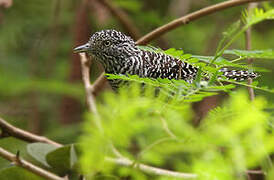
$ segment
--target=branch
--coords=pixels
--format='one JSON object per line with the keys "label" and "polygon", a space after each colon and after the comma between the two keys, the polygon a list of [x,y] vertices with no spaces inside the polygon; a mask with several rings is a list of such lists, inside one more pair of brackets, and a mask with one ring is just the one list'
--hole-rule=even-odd
{"label": "branch", "polygon": [[94,112],[92,113],[97,114],[97,109],[95,103],[95,98],[93,93],[92,93],[94,90],[94,85],[93,87],[90,83],[90,64],[91,62],[89,58],[87,58],[85,53],[79,53],[80,57],[82,69],[82,78],[85,88],[86,95],[86,99],[89,111]]}
{"label": "branch", "polygon": [[[246,30],[245,34],[246,48],[246,50],[251,50],[251,27],[250,27]],[[255,96],[254,89],[252,87],[247,87],[250,99],[252,102],[255,98]],[[248,13],[250,13],[252,9],[256,7],[259,4],[255,3],[249,3],[247,9]],[[251,85],[253,81],[251,78],[248,78],[248,85]],[[249,65],[251,66],[253,61],[252,59],[247,59]]]}
{"label": "branch", "polygon": [[121,9],[115,6],[111,1],[107,0],[98,0],[98,2],[105,6],[112,14],[116,17],[123,27],[134,40],[136,40],[140,37],[141,37],[140,33],[138,29],[130,19],[126,13]]}
{"label": "branch", "polygon": [[123,166],[132,167],[136,169],[138,169],[142,171],[150,174],[167,176],[177,178],[197,178],[197,174],[187,173],[176,172],[159,168],[149,166],[144,164],[136,163],[126,158],[111,158],[107,157],[106,160],[113,163],[118,164]]}
{"label": "branch", "polygon": [[94,87],[91,89],[91,93],[96,97],[99,93],[105,86],[105,85],[107,82],[107,80],[104,74],[104,71],[96,80],[92,85]]}
{"label": "branch", "polygon": [[49,139],[45,137],[36,135],[18,128],[13,126],[5,121],[5,120],[0,117],[0,127],[4,133],[17,138],[21,139],[25,141],[32,142],[39,142],[51,144],[57,147],[62,147],[62,145]]}
{"label": "branch", "polygon": [[181,25],[184,25],[190,22],[200,18],[228,8],[252,2],[257,2],[268,1],[266,0],[231,0],[227,1],[210,6],[204,8],[184,16],[174,20],[156,29],[139,39],[137,42],[138,45],[144,45],[158,37],[176,28]]}
{"label": "branch", "polygon": [[261,170],[247,170],[246,173],[251,174],[261,174],[266,175],[266,173]]}
{"label": "branch", "polygon": [[27,161],[22,159],[19,157],[19,153],[16,155],[13,154],[7,151],[0,147],[0,156],[4,158],[9,161],[13,162],[15,165],[23,168],[30,171],[35,174],[49,180],[65,180],[65,178],[62,178],[54,174],[39,167],[34,165]]}

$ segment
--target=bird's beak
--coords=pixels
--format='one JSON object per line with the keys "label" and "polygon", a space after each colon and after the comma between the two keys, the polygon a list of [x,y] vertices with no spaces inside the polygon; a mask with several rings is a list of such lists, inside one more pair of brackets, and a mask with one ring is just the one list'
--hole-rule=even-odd
{"label": "bird's beak", "polygon": [[86,44],[79,46],[75,48],[74,48],[73,52],[76,53],[87,52],[88,48],[89,50],[89,45],[87,42]]}

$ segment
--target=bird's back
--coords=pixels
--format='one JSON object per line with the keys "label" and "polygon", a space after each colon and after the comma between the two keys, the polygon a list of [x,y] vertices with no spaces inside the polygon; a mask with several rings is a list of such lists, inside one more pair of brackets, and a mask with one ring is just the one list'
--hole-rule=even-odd
{"label": "bird's back", "polygon": [[178,79],[182,79],[187,81],[191,81],[194,79],[197,72],[197,68],[189,64],[178,59],[160,52],[156,52],[150,51],[140,50],[140,55],[139,53],[138,57],[143,63],[143,74],[140,74],[141,77],[155,78],[155,79],[159,78]]}

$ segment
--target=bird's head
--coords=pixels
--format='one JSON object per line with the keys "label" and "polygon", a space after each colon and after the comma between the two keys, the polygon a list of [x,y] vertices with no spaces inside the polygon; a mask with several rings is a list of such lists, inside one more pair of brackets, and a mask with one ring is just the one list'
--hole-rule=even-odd
{"label": "bird's head", "polygon": [[83,45],[76,47],[74,50],[75,53],[85,52],[89,55],[93,56],[98,59],[104,64],[110,61],[115,60],[118,58],[120,59],[125,58],[131,56],[131,53],[134,53],[136,50],[136,45],[132,38],[128,36],[127,36],[121,32],[114,30],[103,30],[93,34],[87,43]]}

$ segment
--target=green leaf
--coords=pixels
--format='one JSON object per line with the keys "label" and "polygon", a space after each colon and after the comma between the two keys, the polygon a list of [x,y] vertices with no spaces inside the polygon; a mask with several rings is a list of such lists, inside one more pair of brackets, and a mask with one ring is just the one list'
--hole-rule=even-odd
{"label": "green leaf", "polygon": [[201,80],[202,71],[202,67],[200,66],[198,69],[197,75],[196,76],[196,80],[195,78],[194,83],[199,83]]}
{"label": "green leaf", "polygon": [[216,52],[218,53],[219,51],[223,46],[226,41],[239,30],[241,24],[240,21],[237,21],[231,25],[227,30],[228,31],[223,32],[223,37],[220,41],[217,48]]}
{"label": "green leaf", "polygon": [[163,52],[161,53],[165,52],[161,49],[159,48],[157,48],[153,46],[147,45],[149,46],[143,46],[139,45],[137,46],[140,50],[141,49],[145,51],[158,52]]}
{"label": "green leaf", "polygon": [[46,160],[48,164],[52,167],[54,171],[60,175],[64,175],[70,172],[75,166],[77,162],[78,158],[77,159],[77,154],[75,149],[75,145],[71,144],[73,145],[68,145],[54,150],[50,152],[46,155]]}
{"label": "green leaf", "polygon": [[235,49],[233,50],[228,50],[224,51],[224,54],[232,54],[240,57],[249,58],[253,58],[270,59],[274,59],[274,50],[271,49],[267,50],[254,50],[250,51],[246,50],[239,50]]}
{"label": "green leaf", "polygon": [[181,58],[184,54],[183,50],[178,50],[174,48],[170,48],[170,49],[164,51],[165,54],[178,58]]}
{"label": "green leaf", "polygon": [[13,167],[5,168],[0,170],[0,179],[3,180],[44,180],[46,179],[42,178],[39,176],[20,167],[14,166]]}
{"label": "green leaf", "polygon": [[53,145],[44,143],[33,143],[28,145],[27,146],[27,150],[28,154],[32,157],[37,161],[43,165],[47,167],[50,167],[46,160],[46,155],[50,152],[56,149],[57,149],[57,147]]}
{"label": "green leaf", "polygon": [[252,12],[250,13],[249,13],[246,11],[243,12],[243,21],[246,25],[246,27],[248,27],[258,23],[264,20],[270,19],[274,19],[274,9],[272,9],[265,11],[262,9],[258,8],[254,8]]}

